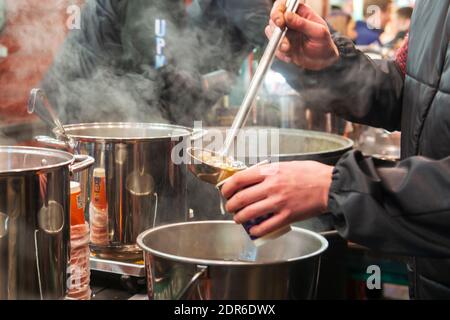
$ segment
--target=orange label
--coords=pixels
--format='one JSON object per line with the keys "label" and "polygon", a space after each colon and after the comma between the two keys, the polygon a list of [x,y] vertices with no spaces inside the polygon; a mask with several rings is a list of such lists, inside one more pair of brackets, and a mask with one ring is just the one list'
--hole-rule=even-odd
{"label": "orange label", "polygon": [[81,225],[85,223],[84,212],[84,208],[81,197],[81,192],[71,193],[70,204],[70,210],[71,224],[72,226],[77,225]]}
{"label": "orange label", "polygon": [[93,181],[92,192],[92,202],[94,206],[98,209],[106,209],[107,207],[106,190],[106,181],[105,177],[94,177]]}

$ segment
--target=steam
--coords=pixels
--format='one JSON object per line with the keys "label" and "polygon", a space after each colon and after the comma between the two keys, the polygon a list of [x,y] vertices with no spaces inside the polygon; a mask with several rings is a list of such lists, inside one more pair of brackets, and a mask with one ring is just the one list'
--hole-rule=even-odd
{"label": "steam", "polygon": [[7,137],[0,129],[0,146],[6,146],[14,144],[14,139]]}
{"label": "steam", "polygon": [[[191,126],[195,120],[205,120],[215,104],[225,94],[226,90],[207,91],[203,87],[202,76],[221,69],[236,73],[244,59],[254,45],[265,43],[264,28],[267,22],[269,6],[265,2],[258,1],[259,7],[246,8],[247,4],[243,4],[239,16],[223,16],[225,9],[215,4],[207,4],[197,16],[186,17],[183,1],[150,1],[138,0],[118,2],[114,8],[102,7],[92,0],[88,0],[83,11],[80,30],[71,31],[53,66],[46,76],[43,85],[49,96],[51,102],[58,111],[64,123],[120,121],[139,122],[169,122]],[[166,62],[164,67],[155,70],[155,57],[162,53]],[[164,20],[165,31],[157,28],[156,20]],[[106,13],[99,19],[96,14],[103,9]],[[236,26],[243,29],[238,32]]]}

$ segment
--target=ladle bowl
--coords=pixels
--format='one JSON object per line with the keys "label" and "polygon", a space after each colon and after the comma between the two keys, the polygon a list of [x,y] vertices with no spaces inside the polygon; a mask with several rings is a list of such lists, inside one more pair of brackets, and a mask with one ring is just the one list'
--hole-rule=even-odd
{"label": "ladle bowl", "polygon": [[[198,148],[189,148],[187,152],[190,161],[188,166],[190,171],[199,179],[210,184],[217,185],[231,176],[240,171],[247,169],[246,165],[238,161],[235,161],[230,158],[225,157],[219,153],[210,150]],[[210,163],[204,161],[203,157],[205,153],[206,153],[213,157],[218,158],[224,158],[224,164],[227,162],[232,162],[233,166],[226,167],[224,166],[216,166]]]}

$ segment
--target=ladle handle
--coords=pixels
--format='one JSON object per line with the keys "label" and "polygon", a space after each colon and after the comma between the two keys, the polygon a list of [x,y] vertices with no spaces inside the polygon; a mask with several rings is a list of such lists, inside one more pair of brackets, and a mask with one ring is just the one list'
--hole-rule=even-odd
{"label": "ladle handle", "polygon": [[[235,138],[238,134],[238,132],[245,124],[249,115],[256,96],[267,72],[272,66],[275,54],[281,43],[287,31],[287,27],[283,29],[277,27],[274,32],[265,50],[250,84],[249,88],[238,112],[235,118],[230,131],[227,136],[222,154],[226,156],[229,155],[230,150]],[[288,0],[287,5],[287,12],[296,12],[302,0]]]}
{"label": "ladle handle", "polygon": [[71,140],[67,140],[63,141],[53,138],[46,136],[37,136],[33,138],[35,139],[34,140],[41,145],[47,148],[52,148],[65,151],[72,153],[75,153],[75,145],[73,141]]}
{"label": "ladle handle", "polygon": [[56,113],[51,106],[43,90],[39,88],[35,88],[31,90],[29,99],[28,104],[28,114],[34,114],[38,115],[40,119],[44,121],[52,130],[56,127],[65,137],[65,131],[59,119],[56,115]]}

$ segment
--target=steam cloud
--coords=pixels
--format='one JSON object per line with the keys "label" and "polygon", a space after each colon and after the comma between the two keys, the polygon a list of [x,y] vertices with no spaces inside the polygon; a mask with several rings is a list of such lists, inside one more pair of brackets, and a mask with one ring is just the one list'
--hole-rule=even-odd
{"label": "steam cloud", "polygon": [[[192,126],[194,120],[205,120],[206,115],[225,92],[220,90],[214,92],[202,90],[202,75],[221,69],[236,72],[247,54],[251,51],[253,45],[265,45],[264,28],[267,22],[269,6],[263,1],[259,1],[259,8],[246,8],[247,4],[241,5],[243,9],[238,17],[223,17],[219,15],[223,9],[218,5],[210,5],[207,11],[196,17],[197,21],[186,21],[183,5],[183,1],[150,1],[138,0],[118,2],[109,8],[98,5],[97,1],[88,0],[84,8],[81,23],[81,30],[72,30],[42,86],[48,93],[51,102],[59,111],[60,116],[65,123],[120,121],[138,122],[171,122]],[[156,52],[155,19],[165,19],[167,26],[167,32],[164,37],[167,66],[159,70],[153,69]],[[246,39],[236,42],[242,35],[236,34],[238,30],[225,24],[237,19],[233,23],[242,28]],[[107,12],[98,24],[97,10],[103,10]],[[101,47],[97,46],[97,42],[101,43]]]}

